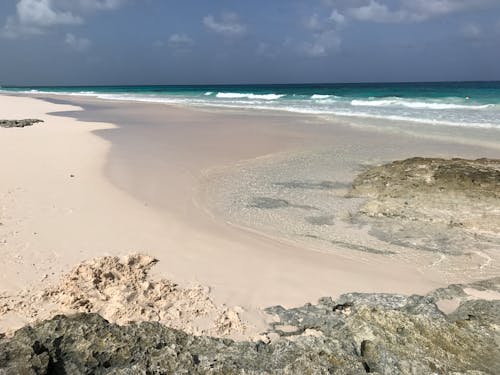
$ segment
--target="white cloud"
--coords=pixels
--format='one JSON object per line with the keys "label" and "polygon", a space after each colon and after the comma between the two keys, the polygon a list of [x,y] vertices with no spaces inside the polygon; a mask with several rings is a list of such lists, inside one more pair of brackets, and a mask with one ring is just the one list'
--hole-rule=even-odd
{"label": "white cloud", "polygon": [[407,16],[406,12],[402,10],[395,11],[390,9],[384,4],[382,4],[374,0],[370,0],[369,4],[356,8],[350,8],[348,12],[352,17],[356,19],[361,21],[384,22],[400,22],[404,20]]}
{"label": "white cloud", "polygon": [[341,26],[345,24],[346,20],[345,16],[337,11],[336,9],[333,9],[332,13],[330,15],[329,19],[338,25]]}
{"label": "white cloud", "polygon": [[65,12],[54,10],[51,0],[20,0],[17,5],[17,15],[20,24],[38,27],[45,27],[60,24],[78,24],[84,22],[81,18],[72,14],[71,12]]}
{"label": "white cloud", "polygon": [[82,52],[86,51],[90,47],[91,43],[89,39],[82,37],[78,37],[71,33],[67,33],[65,37],[65,44],[67,45],[72,49],[78,52]]}
{"label": "white cloud", "polygon": [[49,28],[61,25],[75,25],[82,24],[84,20],[81,14],[89,11],[108,10],[112,10],[117,8],[130,0],[26,0],[18,0],[16,6],[16,13],[8,17],[1,33],[2,36],[13,38],[24,35],[31,35],[42,34]]}
{"label": "white cloud", "polygon": [[497,4],[496,0],[403,0],[403,8],[407,9],[409,19],[415,21],[423,21],[433,17],[445,15],[453,13],[476,9],[477,9]]}
{"label": "white cloud", "polygon": [[9,16],[6,21],[0,33],[0,36],[7,38],[15,38],[21,35],[33,35],[40,34],[43,32],[40,28],[27,25],[21,25],[18,20],[15,16]]}
{"label": "white cloud", "polygon": [[[340,48],[342,43],[342,32],[353,20],[365,22],[392,23],[415,22],[422,22],[433,18],[446,16],[454,13],[472,11],[476,9],[486,9],[492,6],[498,6],[498,0],[322,0],[326,10],[320,13],[315,13],[304,22],[304,26],[311,31],[310,40],[295,43],[289,47],[299,50],[303,54],[313,57],[326,56]],[[462,33],[469,38],[479,38],[483,33],[480,27],[472,24],[464,26]]]}
{"label": "white cloud", "polygon": [[481,28],[477,25],[473,23],[469,23],[463,26],[461,31],[463,36],[470,39],[475,39],[479,38],[482,34],[482,32]]}
{"label": "white cloud", "polygon": [[[91,10],[111,10],[116,9],[123,5],[128,0],[77,0],[81,8]],[[63,0],[66,1],[67,3],[67,0]]]}
{"label": "white cloud", "polygon": [[54,9],[52,0],[19,0],[16,6],[16,14],[8,17],[2,32],[2,36],[12,37],[16,37],[20,35],[41,34],[45,28],[51,27],[57,25],[71,25],[80,24],[83,22],[82,18],[68,11],[61,11]]}
{"label": "white cloud", "polygon": [[323,26],[318,14],[316,13],[312,15],[305,21],[305,24],[306,28],[313,30],[317,30],[321,28]]}
{"label": "white cloud", "polygon": [[299,48],[301,52],[308,56],[315,57],[319,57],[328,55],[332,51],[336,50],[340,47],[341,43],[341,38],[335,30],[330,30],[328,31],[322,32],[314,35],[312,42],[304,42]]}
{"label": "white cloud", "polygon": [[345,25],[346,21],[345,16],[340,13],[335,9],[331,13],[329,17],[322,17],[316,13],[312,14],[304,23],[305,27],[311,30],[315,31],[319,31],[330,30],[333,28],[340,29]]}
{"label": "white cloud", "polygon": [[[475,9],[486,8],[491,5],[499,4],[494,0],[401,0],[389,2],[382,0],[367,0],[361,5],[347,8],[347,13],[353,18],[360,21],[366,21],[384,23],[413,22],[420,22],[428,20],[435,17],[443,16],[454,13],[467,11]],[[392,4],[391,8],[388,4]]]}
{"label": "white cloud", "polygon": [[311,57],[319,57],[328,55],[329,53],[338,49],[341,44],[340,30],[346,25],[346,17],[334,8],[328,17],[323,17],[317,14],[314,14],[305,21],[305,27],[312,31],[311,40],[299,44],[299,52]]}
{"label": "white cloud", "polygon": [[180,33],[180,34],[176,33],[171,35],[168,40],[168,45],[172,48],[188,48],[193,45],[194,45],[194,40],[190,37],[184,33]]}
{"label": "white cloud", "polygon": [[246,26],[240,22],[238,15],[235,13],[223,13],[218,20],[212,15],[208,15],[203,18],[203,24],[210,30],[214,32],[229,36],[243,35],[246,31]]}

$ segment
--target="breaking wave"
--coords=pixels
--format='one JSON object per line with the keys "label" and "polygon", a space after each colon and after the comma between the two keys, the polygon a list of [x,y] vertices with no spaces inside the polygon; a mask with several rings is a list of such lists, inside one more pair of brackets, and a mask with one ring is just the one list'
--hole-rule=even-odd
{"label": "breaking wave", "polygon": [[[432,91],[427,98],[424,92],[418,92],[419,95],[411,96],[394,92],[388,95],[377,95],[375,88],[350,87],[348,92],[343,92],[339,89],[322,92],[315,87],[303,87],[287,89],[280,87],[269,87],[264,90],[260,87],[229,87],[225,88],[209,87],[176,90],[172,88],[162,90],[155,87],[89,87],[46,87],[0,88],[0,92],[8,92],[27,93],[31,95],[66,95],[96,97],[101,99],[187,105],[192,106],[237,108],[261,110],[275,110],[305,114],[349,117],[353,118],[382,119],[403,122],[475,127],[496,128],[500,129],[500,86],[497,93],[492,90],[458,91],[454,92],[448,89],[443,94],[432,86]],[[384,87],[384,93],[390,91]]]}
{"label": "breaking wave", "polygon": [[219,91],[216,95],[217,98],[234,99],[240,99],[245,98],[250,99],[271,100],[276,100],[281,98],[285,96],[286,95],[274,94],[264,94],[242,93],[220,92]]}
{"label": "breaking wave", "polygon": [[432,109],[436,110],[445,109],[484,109],[488,108],[492,106],[491,104],[479,105],[472,105],[458,104],[438,102],[425,102],[412,100],[408,100],[400,98],[387,98],[389,99],[371,100],[351,100],[351,106],[377,107],[403,107],[415,109]]}

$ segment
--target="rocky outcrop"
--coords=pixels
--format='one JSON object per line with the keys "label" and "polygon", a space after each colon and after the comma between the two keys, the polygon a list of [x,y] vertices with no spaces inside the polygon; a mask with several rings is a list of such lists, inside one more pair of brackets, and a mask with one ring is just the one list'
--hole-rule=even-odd
{"label": "rocky outcrop", "polygon": [[500,160],[483,158],[474,160],[456,158],[450,159],[415,157],[408,159],[394,162],[371,168],[359,175],[353,183],[353,190],[365,195],[382,197],[403,198],[425,193],[448,193],[452,192],[459,193],[471,198],[491,197],[500,198]]}
{"label": "rocky outcrop", "polygon": [[30,126],[36,123],[43,122],[43,120],[37,119],[23,119],[21,120],[0,120],[0,127],[9,128]]}
{"label": "rocky outcrop", "polygon": [[[369,294],[353,293],[343,295],[336,300],[321,298],[316,305],[309,304],[288,310],[278,305],[266,310],[276,318],[270,330],[255,342],[237,342],[232,340],[191,335],[155,322],[143,322],[120,326],[110,323],[98,315],[81,313],[69,316],[57,316],[49,320],[19,330],[11,337],[0,338],[0,374],[143,374],[147,373],[170,374],[360,374],[367,373],[390,374],[497,374],[500,367],[499,327],[500,323],[500,301],[468,299],[464,290],[468,288],[499,289],[500,277],[477,285],[457,285],[436,291],[426,296],[407,296],[388,294]],[[438,299],[462,297],[458,310],[448,315],[444,314],[435,306]]]}
{"label": "rocky outcrop", "polygon": [[500,207],[500,160],[490,159],[479,159],[475,160],[457,159],[424,158],[416,157],[371,168],[359,175],[354,181],[349,196],[354,197],[366,197],[367,201],[358,213],[357,220],[372,224],[372,234],[384,240],[403,246],[457,255],[464,253],[473,246],[486,248],[500,245],[500,212],[493,208]]}

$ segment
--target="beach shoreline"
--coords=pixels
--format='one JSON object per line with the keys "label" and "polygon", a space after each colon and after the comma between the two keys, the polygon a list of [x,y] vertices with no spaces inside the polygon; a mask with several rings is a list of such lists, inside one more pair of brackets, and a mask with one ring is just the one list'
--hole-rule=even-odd
{"label": "beach shoreline", "polygon": [[[291,307],[314,301],[325,295],[334,296],[347,292],[425,293],[448,282],[442,274],[401,259],[387,258],[382,255],[340,251],[306,251],[314,248],[281,235],[265,235],[243,223],[228,224],[228,218],[214,213],[213,205],[207,202],[206,194],[213,196],[208,190],[217,189],[218,173],[227,176],[255,160],[289,160],[302,152],[324,153],[336,148],[343,163],[323,165],[323,172],[341,176],[343,183],[352,180],[361,159],[374,164],[408,156],[426,156],[499,157],[498,150],[450,142],[423,140],[402,134],[389,134],[342,126],[329,126],[308,116],[232,111],[205,111],[155,104],[124,103],[69,97],[56,98],[73,104],[56,104],[28,97],[1,95],[0,117],[14,119],[34,117],[46,121],[24,129],[3,129],[0,139],[3,169],[0,237],[6,266],[2,278],[2,293],[12,294],[26,288],[35,289],[56,281],[61,274],[86,259],[104,255],[121,255],[141,251],[158,258],[160,262],[153,273],[186,285],[193,281],[210,287],[215,303],[242,307],[244,316],[259,330],[266,324],[258,309],[277,304]],[[304,179],[321,179],[321,175],[300,175]]]}

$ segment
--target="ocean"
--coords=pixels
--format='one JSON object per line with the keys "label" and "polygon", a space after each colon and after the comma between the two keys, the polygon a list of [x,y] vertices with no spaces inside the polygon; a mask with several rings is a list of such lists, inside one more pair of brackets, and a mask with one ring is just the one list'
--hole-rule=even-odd
{"label": "ocean", "polygon": [[348,119],[373,119],[410,122],[415,123],[500,129],[500,82],[440,82],[438,83],[370,83],[348,84],[297,84],[275,85],[201,85],[179,86],[168,85],[132,86],[83,86],[31,87],[0,87],[0,92],[46,93],[56,94],[90,96],[110,100],[125,100],[192,105],[191,106],[276,110],[308,114],[339,116]]}

